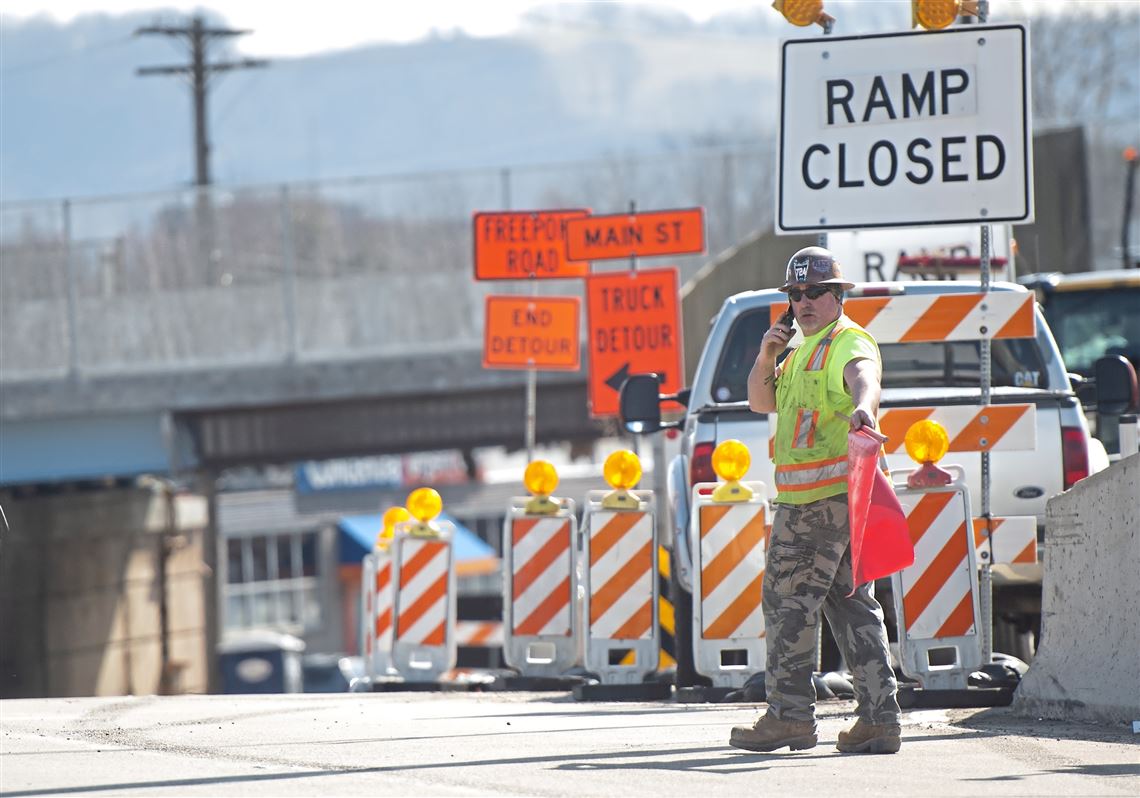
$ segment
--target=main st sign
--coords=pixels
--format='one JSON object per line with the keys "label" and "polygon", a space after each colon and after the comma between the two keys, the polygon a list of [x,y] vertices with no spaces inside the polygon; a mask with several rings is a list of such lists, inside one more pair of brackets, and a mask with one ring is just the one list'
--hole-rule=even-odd
{"label": "main st sign", "polygon": [[866,228],[958,224],[1025,223],[1033,219],[1027,31],[1020,25],[981,26],[970,25],[937,31],[784,41],[781,47],[781,111],[777,190],[777,232],[785,233]]}

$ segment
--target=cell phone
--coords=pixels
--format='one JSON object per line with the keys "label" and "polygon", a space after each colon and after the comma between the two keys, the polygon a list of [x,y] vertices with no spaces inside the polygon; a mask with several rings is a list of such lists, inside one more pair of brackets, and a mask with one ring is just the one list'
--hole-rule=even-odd
{"label": "cell phone", "polygon": [[792,308],[790,305],[787,310],[781,315],[777,321],[777,323],[791,327],[794,319],[794,313]]}

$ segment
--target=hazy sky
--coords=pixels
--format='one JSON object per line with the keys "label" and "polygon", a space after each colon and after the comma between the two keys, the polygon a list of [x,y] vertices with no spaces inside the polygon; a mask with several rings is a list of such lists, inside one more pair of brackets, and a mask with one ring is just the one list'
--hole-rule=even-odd
{"label": "hazy sky", "polygon": [[[428,35],[435,29],[445,33],[460,28],[473,37],[505,34],[516,28],[520,14],[545,4],[531,0],[324,0],[318,3],[295,3],[266,0],[220,0],[213,2],[173,0],[3,0],[2,13],[20,19],[44,13],[64,23],[83,13],[119,13],[162,8],[185,12],[204,7],[219,12],[234,26],[255,31],[241,41],[241,50],[260,55],[298,55],[378,41],[411,41]],[[699,22],[725,10],[765,7],[771,4],[741,0],[656,0],[644,3],[619,3],[677,9]]]}

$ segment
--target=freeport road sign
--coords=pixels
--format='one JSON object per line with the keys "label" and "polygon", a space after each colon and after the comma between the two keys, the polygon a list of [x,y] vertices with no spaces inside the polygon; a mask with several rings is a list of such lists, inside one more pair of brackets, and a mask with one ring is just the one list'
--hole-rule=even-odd
{"label": "freeport road sign", "polygon": [[589,263],[585,261],[571,261],[566,256],[564,224],[567,220],[586,217],[590,212],[585,209],[565,209],[559,210],[476,212],[473,217],[473,239],[475,279],[480,280],[543,278],[581,278],[589,273]]}
{"label": "freeport road sign", "polygon": [[682,378],[682,345],[676,268],[659,269],[593,274],[586,282],[589,337],[588,376],[588,397],[591,416],[598,417],[618,415],[621,385],[630,374],[656,372],[661,376],[662,392],[673,393],[680,389]]}
{"label": "freeport road sign", "polygon": [[955,224],[1025,223],[1033,220],[1032,159],[1027,29],[1020,24],[984,26],[970,25],[936,31],[792,40],[782,42],[776,228],[778,233]]}
{"label": "freeport road sign", "polygon": [[580,299],[576,297],[548,297],[488,296],[486,300],[483,368],[519,369],[532,368],[547,370],[577,370],[580,366]]}

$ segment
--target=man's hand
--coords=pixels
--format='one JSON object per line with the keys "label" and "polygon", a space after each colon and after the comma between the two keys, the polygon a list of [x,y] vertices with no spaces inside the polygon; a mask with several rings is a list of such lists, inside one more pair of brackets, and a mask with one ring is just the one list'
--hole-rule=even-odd
{"label": "man's hand", "polygon": [[876,423],[871,413],[864,409],[860,408],[856,408],[849,418],[850,427],[851,431],[857,431],[862,428],[865,427],[872,431],[876,430]]}
{"label": "man's hand", "polygon": [[762,338],[758,361],[774,365],[778,356],[786,350],[794,332],[790,326],[778,322],[771,326]]}

